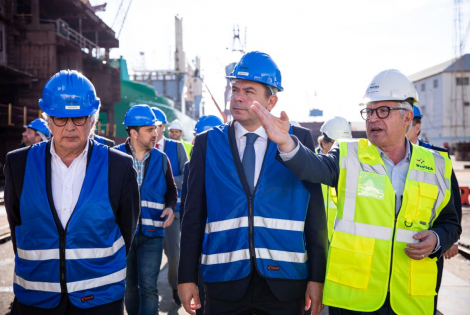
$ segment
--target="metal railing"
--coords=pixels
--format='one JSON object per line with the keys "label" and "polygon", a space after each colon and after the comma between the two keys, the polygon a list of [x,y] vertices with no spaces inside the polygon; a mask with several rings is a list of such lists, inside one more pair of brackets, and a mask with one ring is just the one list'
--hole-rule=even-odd
{"label": "metal railing", "polygon": [[78,32],[69,26],[63,19],[58,19],[55,21],[56,25],[56,33],[61,37],[80,47],[82,51],[93,56],[98,59],[101,57],[104,57],[104,53],[101,52],[102,49],[95,43],[82,35]]}

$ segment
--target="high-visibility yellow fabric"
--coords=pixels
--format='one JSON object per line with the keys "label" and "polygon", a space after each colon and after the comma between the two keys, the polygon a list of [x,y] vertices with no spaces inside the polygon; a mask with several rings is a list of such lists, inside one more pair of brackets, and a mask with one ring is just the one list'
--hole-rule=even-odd
{"label": "high-visibility yellow fabric", "polygon": [[193,145],[191,143],[187,142],[182,139],[181,140],[181,141],[186,151],[186,153],[189,161],[190,158],[190,155],[193,148]]}
{"label": "high-visibility yellow fabric", "polygon": [[337,199],[336,192],[335,188],[322,184],[322,190],[325,208],[327,218],[328,238],[328,239],[331,243],[331,238],[332,238],[335,219],[336,218],[337,206],[336,207]]}
{"label": "high-visibility yellow fabric", "polygon": [[412,236],[420,231],[430,229],[434,221],[450,198],[451,161],[447,157],[421,147],[413,145],[411,158],[403,195],[402,205],[399,213],[395,215],[395,194],[384,164],[376,147],[366,139],[355,140],[339,141],[340,149],[340,170],[338,186],[338,197],[336,221],[328,256],[327,270],[323,298],[323,304],[357,311],[372,312],[382,307],[389,289],[392,309],[398,314],[433,314],[437,271],[436,259],[426,257],[421,260],[412,260],[403,252],[409,243],[416,243]]}

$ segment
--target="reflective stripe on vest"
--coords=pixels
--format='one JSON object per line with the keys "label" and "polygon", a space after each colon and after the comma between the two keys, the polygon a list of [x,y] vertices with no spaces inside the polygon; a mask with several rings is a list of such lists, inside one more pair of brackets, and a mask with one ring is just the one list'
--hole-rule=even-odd
{"label": "reflective stripe on vest", "polygon": [[[164,196],[167,189],[165,177],[163,170],[163,165],[165,154],[159,150],[152,148],[150,156],[147,160],[148,166],[140,189],[141,195],[141,211],[140,216],[142,225],[137,227],[136,234],[140,231],[145,235],[151,237],[164,237],[163,223],[166,219],[160,217],[165,207]],[[132,153],[127,151],[125,143],[113,148],[132,156]]]}
{"label": "reflective stripe on vest", "polygon": [[[306,279],[308,275],[305,245],[304,225],[309,197],[309,193],[290,171],[275,159],[277,147],[273,142],[269,144],[255,191],[255,196],[250,198],[243,189],[244,173],[239,174],[235,165],[234,158],[239,159],[238,151],[233,154],[229,142],[228,125],[223,125],[208,131],[206,158],[206,176],[205,180],[207,200],[207,218],[201,263],[204,281],[208,283],[230,281],[244,278],[250,274],[251,266],[250,257],[256,259],[257,268],[263,276],[282,279]],[[253,218],[248,217],[248,208],[253,206]],[[250,242],[254,243],[253,252],[250,253]],[[251,220],[253,233],[249,235]]]}
{"label": "reflective stripe on vest", "polygon": [[[115,221],[115,216],[109,201],[108,180],[108,147],[94,142],[90,146],[91,154],[81,192],[74,210],[67,224],[66,230],[60,237],[49,204],[47,195],[45,167],[47,142],[30,147],[26,164],[24,183],[20,201],[21,225],[15,228],[17,251],[15,259],[14,292],[19,301],[26,305],[48,309],[54,308],[59,304],[62,294],[67,294],[73,304],[84,309],[98,306],[119,300],[124,298],[126,258],[124,240]],[[66,273],[62,279],[68,291],[61,291],[60,263],[64,263]],[[60,246],[64,247],[63,255],[59,250]],[[99,216],[91,215],[99,212]]]}
{"label": "reflective stripe on vest", "polygon": [[427,257],[419,261],[410,259],[404,251],[408,244],[419,243],[412,237],[423,230],[429,229],[442,209],[449,201],[450,189],[451,164],[449,160],[433,151],[414,146],[413,148],[403,194],[403,202],[399,213],[395,215],[395,194],[379,152],[368,140],[340,141],[340,173],[338,185],[338,212],[332,242],[329,250],[324,295],[324,304],[356,311],[373,312],[381,307],[389,289],[392,308],[397,314],[431,314],[434,310],[434,301],[437,273],[436,260]]}

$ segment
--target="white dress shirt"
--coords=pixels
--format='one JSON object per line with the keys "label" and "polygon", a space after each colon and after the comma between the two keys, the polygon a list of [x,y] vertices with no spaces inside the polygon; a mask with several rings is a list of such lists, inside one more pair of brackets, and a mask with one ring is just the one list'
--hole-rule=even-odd
{"label": "white dress shirt", "polygon": [[57,213],[62,225],[65,229],[77,203],[83,183],[85,177],[87,161],[87,155],[89,144],[87,140],[86,146],[83,152],[73,161],[68,168],[57,154],[54,148],[54,139],[53,137],[50,148],[51,158],[51,180],[52,196]]}
{"label": "white dress shirt", "polygon": [[[254,148],[256,157],[255,166],[254,187],[256,186],[260,173],[262,166],[263,160],[267,149],[268,137],[264,128],[261,126],[254,131],[258,136],[254,144]],[[238,150],[240,159],[242,162],[243,154],[245,149],[246,143],[246,138],[245,134],[249,132],[239,123],[235,121],[235,136]]]}
{"label": "white dress shirt", "polygon": [[[163,152],[164,152],[165,146],[165,137],[161,137],[163,138],[155,144],[160,146],[159,147],[158,149]],[[155,146],[156,148],[158,147],[156,146]]]}

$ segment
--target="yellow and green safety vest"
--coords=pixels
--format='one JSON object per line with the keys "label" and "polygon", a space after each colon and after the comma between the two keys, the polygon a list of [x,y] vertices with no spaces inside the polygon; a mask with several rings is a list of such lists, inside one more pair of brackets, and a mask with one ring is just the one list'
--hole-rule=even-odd
{"label": "yellow and green safety vest", "polygon": [[322,190],[325,207],[327,220],[328,236],[328,240],[331,242],[332,237],[333,233],[334,224],[336,216],[337,210],[337,201],[336,188],[332,187],[322,184]]}
{"label": "yellow and green safety vest", "polygon": [[395,193],[384,164],[376,147],[366,139],[340,141],[340,171],[338,185],[338,207],[332,240],[329,248],[323,304],[356,311],[371,312],[375,311],[383,305],[389,290],[391,307],[398,314],[433,314],[437,272],[436,258],[425,257],[421,260],[413,260],[404,253],[407,244],[420,242],[413,239],[413,235],[423,230],[429,230],[442,209],[450,199],[450,180],[452,168],[450,159],[434,151],[413,145],[410,163],[403,194],[402,205],[399,213],[395,214]]}
{"label": "yellow and green safety vest", "polygon": [[181,140],[181,141],[186,151],[186,153],[189,161],[190,158],[190,155],[193,148],[193,145],[191,143],[187,142],[182,139]]}

